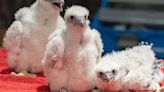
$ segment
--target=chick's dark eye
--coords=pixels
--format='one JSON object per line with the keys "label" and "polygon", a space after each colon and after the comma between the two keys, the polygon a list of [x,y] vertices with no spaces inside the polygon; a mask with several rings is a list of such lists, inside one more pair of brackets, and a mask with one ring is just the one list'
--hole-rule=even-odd
{"label": "chick's dark eye", "polygon": [[114,70],[112,70],[112,74],[117,74],[117,72],[114,68]]}
{"label": "chick's dark eye", "polygon": [[74,16],[70,16],[70,18],[71,20],[75,18]]}

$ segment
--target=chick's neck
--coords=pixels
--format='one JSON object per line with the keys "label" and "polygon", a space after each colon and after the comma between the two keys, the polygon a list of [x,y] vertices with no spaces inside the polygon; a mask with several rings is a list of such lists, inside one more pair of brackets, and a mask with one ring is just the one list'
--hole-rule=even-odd
{"label": "chick's neck", "polygon": [[67,31],[70,31],[68,32],[67,33],[66,39],[67,37],[68,42],[74,44],[82,44],[83,40],[84,36],[83,38],[85,31],[85,29],[77,28],[72,28],[66,27],[69,29]]}

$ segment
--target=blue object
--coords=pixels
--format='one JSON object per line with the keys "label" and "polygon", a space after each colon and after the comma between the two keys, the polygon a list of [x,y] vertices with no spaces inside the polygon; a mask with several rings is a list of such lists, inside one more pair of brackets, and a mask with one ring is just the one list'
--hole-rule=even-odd
{"label": "blue object", "polygon": [[[104,44],[104,54],[109,53],[113,51],[117,51],[123,49],[119,47],[119,44],[120,38],[123,34],[127,34],[132,35],[137,37],[137,43],[138,41],[137,45],[138,44],[142,41],[147,42],[150,44],[151,42],[153,45],[153,50],[155,51],[157,58],[164,59],[164,29],[160,28],[148,28],[146,31],[142,29],[135,29],[125,28],[124,30],[120,30],[115,28],[109,23],[105,24],[99,20],[99,13],[97,13],[94,18],[94,19],[91,24],[91,25],[92,28],[96,28],[101,34],[102,39]],[[102,7],[105,8],[109,7],[108,0],[102,0]]]}

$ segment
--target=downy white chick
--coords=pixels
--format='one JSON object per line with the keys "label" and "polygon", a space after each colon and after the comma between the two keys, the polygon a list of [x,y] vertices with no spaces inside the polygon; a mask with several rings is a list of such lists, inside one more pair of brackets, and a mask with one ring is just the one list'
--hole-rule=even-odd
{"label": "downy white chick", "polygon": [[46,79],[47,83],[52,91],[55,92],[55,91],[59,92],[59,90],[63,89],[70,90],[74,92],[85,92],[90,90],[94,88],[95,87],[95,83],[94,79],[95,75],[94,70],[96,63],[99,59],[101,56],[103,47],[101,40],[100,35],[97,31],[93,29],[93,31],[89,26],[89,22],[88,18],[89,14],[89,10],[81,6],[72,6],[66,10],[65,17],[64,16],[66,23],[66,29],[62,30],[60,30],[60,29],[56,31],[50,36],[50,40],[47,46],[47,50],[46,50],[44,59],[43,60],[44,72]]}
{"label": "downy white chick", "polygon": [[4,38],[4,41],[3,46],[7,49],[8,53],[8,63],[10,67],[10,68],[14,68],[17,72],[20,72],[25,70],[33,73],[37,73],[42,71],[42,67],[41,60],[42,60],[44,56],[44,52],[46,48],[46,44],[48,43],[48,38],[51,33],[57,28],[63,28],[65,25],[65,23],[63,19],[60,15],[60,12],[64,3],[64,0],[36,0],[36,2],[30,7],[26,7],[19,10],[15,15],[15,19],[16,19],[13,23],[8,29],[6,34]]}
{"label": "downy white chick", "polygon": [[139,45],[141,46],[136,46],[130,49],[128,49],[124,51],[118,52],[114,52],[113,54],[104,56],[100,62],[96,67],[96,69],[95,71],[97,75],[97,80],[96,78],[98,88],[102,90],[113,91],[117,91],[124,90],[125,92],[128,90],[159,90],[160,86],[159,83],[162,79],[163,78],[163,74],[160,69],[161,67],[161,62],[156,60],[155,57],[155,55],[151,48],[153,46],[147,45]]}

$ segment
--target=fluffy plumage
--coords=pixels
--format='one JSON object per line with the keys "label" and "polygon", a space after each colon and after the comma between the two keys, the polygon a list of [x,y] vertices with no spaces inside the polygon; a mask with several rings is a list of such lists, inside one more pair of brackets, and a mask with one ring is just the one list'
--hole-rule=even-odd
{"label": "fluffy plumage", "polygon": [[60,29],[56,31],[50,36],[49,41],[43,62],[45,77],[46,75],[47,85],[48,83],[50,88],[52,92],[56,91],[59,92],[60,89],[64,88],[68,90],[70,90],[74,92],[85,92],[90,90],[95,87],[94,79],[95,75],[94,74],[94,70],[93,70],[102,53],[102,44],[101,40],[100,35],[95,29],[91,29],[88,24],[89,20],[88,19],[89,12],[86,8],[79,6],[72,6],[66,10],[65,17],[66,24],[67,28],[63,30],[60,30]]}
{"label": "fluffy plumage", "polygon": [[156,60],[154,52],[152,50],[150,45],[141,45],[130,48],[124,51],[118,52],[113,52],[113,54],[107,55],[103,57],[101,61],[96,67],[97,81],[97,87],[103,90],[119,91],[122,90],[158,90],[160,86],[159,83],[163,77],[163,74],[160,69],[162,64],[161,62]]}
{"label": "fluffy plumage", "polygon": [[28,7],[20,9],[15,15],[16,20],[13,23],[8,29],[6,34],[4,38],[4,42],[3,45],[8,51],[8,63],[11,69],[12,68],[13,68],[18,72],[25,70],[26,70],[33,73],[41,72],[42,70],[42,66],[41,61],[43,57],[47,42],[48,42],[48,38],[51,33],[57,28],[61,28],[64,27],[65,24],[63,18],[59,15],[60,11],[61,8],[62,10],[62,3],[64,3],[64,1],[62,0],[38,0],[30,7]]}

